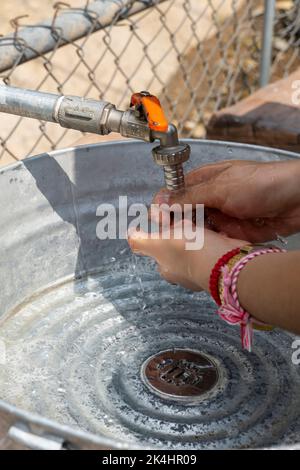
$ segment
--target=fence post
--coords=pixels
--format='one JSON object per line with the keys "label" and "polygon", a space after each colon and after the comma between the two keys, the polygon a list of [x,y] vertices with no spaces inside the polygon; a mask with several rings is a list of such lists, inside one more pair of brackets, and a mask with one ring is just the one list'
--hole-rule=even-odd
{"label": "fence post", "polygon": [[272,59],[272,48],[273,34],[274,24],[275,10],[276,0],[265,0],[264,5],[264,19],[263,32],[261,53],[260,70],[260,75],[259,80],[260,88],[268,84],[270,76],[271,65]]}

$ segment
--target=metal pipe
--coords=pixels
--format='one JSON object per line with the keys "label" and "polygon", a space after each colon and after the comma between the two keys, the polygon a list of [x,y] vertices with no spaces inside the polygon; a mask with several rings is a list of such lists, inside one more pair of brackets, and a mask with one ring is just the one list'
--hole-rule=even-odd
{"label": "metal pipe", "polygon": [[55,122],[66,128],[70,128],[86,132],[96,133],[102,135],[114,131],[119,133],[122,117],[124,113],[118,110],[110,103],[104,101],[88,99],[74,96],[66,96],[24,89],[2,85],[0,88],[0,112],[3,112],[20,116],[32,118],[50,122]]}
{"label": "metal pipe", "polygon": [[66,96],[12,87],[5,85],[0,85],[0,112],[57,123],[63,127],[91,133],[103,135],[116,132],[126,137],[139,139],[148,142],[152,142],[156,139],[160,140],[160,145],[152,149],[154,161],[164,169],[166,188],[173,190],[183,189],[184,185],[183,164],[190,157],[190,146],[179,141],[177,128],[170,123],[166,132],[158,132],[151,129],[145,116],[136,115],[135,109],[131,108],[125,111],[118,110],[113,104],[105,101],[95,100],[74,96]]}
{"label": "metal pipe", "polygon": [[99,0],[93,2],[85,8],[77,9],[62,9],[54,20],[47,20],[32,26],[27,26],[17,29],[16,33],[5,36],[0,39],[0,73],[8,70],[16,64],[21,64],[67,44],[106,27],[114,22],[117,22],[162,2],[167,0],[145,0],[141,1],[125,0]]}
{"label": "metal pipe", "polygon": [[272,44],[273,38],[274,20],[275,14],[276,0],[265,0],[264,15],[264,23],[263,30],[262,45],[260,67],[260,77],[259,81],[260,87],[266,86],[269,82],[270,74],[272,59]]}
{"label": "metal pipe", "polygon": [[0,111],[7,113],[46,121],[55,122],[53,114],[59,95],[34,91],[1,85],[0,88]]}

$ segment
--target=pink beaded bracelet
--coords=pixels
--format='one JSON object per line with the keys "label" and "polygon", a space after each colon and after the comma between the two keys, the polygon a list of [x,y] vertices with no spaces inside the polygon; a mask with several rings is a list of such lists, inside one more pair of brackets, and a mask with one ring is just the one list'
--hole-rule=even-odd
{"label": "pink beaded bracelet", "polygon": [[250,253],[238,261],[233,267],[230,272],[227,265],[222,267],[223,279],[223,302],[217,312],[219,316],[229,324],[233,325],[235,324],[239,324],[241,328],[241,335],[242,347],[251,352],[253,336],[253,321],[257,324],[265,324],[253,318],[240,304],[238,298],[237,287],[238,277],[241,271],[248,262],[257,256],[269,253],[279,253],[286,252],[286,250],[274,247],[268,247],[259,249]]}

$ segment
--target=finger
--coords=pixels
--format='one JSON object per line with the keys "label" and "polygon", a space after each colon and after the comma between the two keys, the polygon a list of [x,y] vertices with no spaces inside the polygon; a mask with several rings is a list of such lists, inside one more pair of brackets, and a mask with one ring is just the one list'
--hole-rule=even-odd
{"label": "finger", "polygon": [[128,239],[131,249],[136,253],[152,257],[161,265],[170,270],[170,272],[179,272],[185,269],[186,254],[185,251],[186,242],[182,228],[182,223],[179,223],[165,231],[158,233],[153,233],[149,234],[139,231],[131,231],[128,237]]}
{"label": "finger", "polygon": [[235,238],[247,240],[253,243],[258,243],[272,240],[276,238],[276,234],[279,228],[278,228],[273,220],[261,218],[242,220],[226,215],[219,211],[207,209],[206,225],[210,228],[218,232],[220,232],[231,238]]}
{"label": "finger", "polygon": [[185,175],[185,184],[188,186],[202,183],[207,182],[211,179],[214,178],[232,166],[234,162],[230,161],[224,161],[220,162],[217,162],[201,166],[191,171]]}
{"label": "finger", "polygon": [[169,197],[171,192],[169,189],[165,188],[161,188],[154,196],[153,199],[152,204],[155,204],[168,203]]}
{"label": "finger", "polygon": [[193,185],[210,181],[208,180],[214,179],[225,171],[231,168],[236,166],[240,167],[255,163],[253,161],[247,160],[224,160],[220,162],[216,162],[204,165],[197,168],[187,173],[185,177],[185,181],[186,185]]}
{"label": "finger", "polygon": [[[212,171],[212,168],[207,168],[197,169],[189,173],[185,177],[185,188],[178,190],[173,190],[173,191],[163,188],[155,194],[152,203],[160,205],[166,204],[170,205],[178,202],[179,204],[190,203],[195,204],[204,202],[199,200],[199,196],[207,201],[207,196],[209,195],[209,191],[205,191],[208,184],[208,179],[205,178],[206,172],[211,175],[212,173],[216,174],[216,171]],[[198,189],[198,184],[203,184],[200,195],[197,194]],[[214,165],[209,165],[211,167]]]}
{"label": "finger", "polygon": [[175,262],[175,254],[178,250],[178,248],[180,252],[180,244],[183,244],[183,240],[178,239],[174,240],[174,229],[170,228],[168,232],[152,233],[145,233],[147,232],[132,230],[128,235],[128,241],[132,251],[138,254],[141,254],[152,257],[160,264],[164,259],[168,258],[172,259],[172,254]]}
{"label": "finger", "polygon": [[[151,229],[160,231],[161,230],[165,230],[172,225],[174,219],[174,215],[169,205],[165,203],[161,204],[156,204],[152,203],[149,209],[148,214],[149,220],[151,223]],[[181,211],[181,207],[179,206],[179,210]]]}
{"label": "finger", "polygon": [[155,251],[154,246],[154,242],[160,242],[160,240],[155,240],[153,237],[152,240],[150,234],[147,233],[143,231],[131,230],[132,231],[128,231],[128,242],[133,252],[137,254],[142,254],[148,256],[153,256],[153,251]]}
{"label": "finger", "polygon": [[182,205],[185,204],[204,204],[210,207],[222,209],[228,195],[227,185],[221,184],[223,185],[216,184],[216,179],[221,175],[232,167],[249,166],[249,164],[255,164],[256,162],[244,160],[226,160],[205,165],[195,169],[185,175],[185,186],[184,190],[174,191],[170,191],[164,188],[157,193],[154,198],[154,202],[158,204],[164,203],[171,204],[177,202]]}
{"label": "finger", "polygon": [[[227,169],[234,164],[239,163],[245,163],[237,160],[235,161],[225,161],[208,164],[197,168],[189,172],[185,176],[185,186],[193,186],[202,183],[207,183],[210,179],[215,177]],[[162,188],[155,194],[153,199],[153,203],[156,204],[168,203],[172,192],[166,188]]]}
{"label": "finger", "polygon": [[175,205],[174,213],[177,209],[176,206],[180,205],[182,212],[184,209],[184,204],[192,204],[194,207],[197,204],[203,204],[208,207],[222,209],[224,198],[224,194],[223,188],[209,182],[207,183],[204,182],[193,186],[186,186],[183,190],[177,191],[172,191],[169,196],[168,203],[170,206]]}

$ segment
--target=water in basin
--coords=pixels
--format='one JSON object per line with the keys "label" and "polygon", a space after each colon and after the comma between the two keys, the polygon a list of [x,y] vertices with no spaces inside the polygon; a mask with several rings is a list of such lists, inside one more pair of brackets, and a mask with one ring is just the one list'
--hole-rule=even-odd
{"label": "water in basin", "polygon": [[[22,305],[1,324],[1,335],[7,346],[7,363],[0,367],[0,394],[2,399],[60,422],[96,433],[101,433],[134,445],[159,446],[173,448],[256,447],[295,442],[300,438],[299,426],[300,402],[299,393],[300,369],[291,362],[292,336],[282,331],[256,332],[254,353],[241,350],[239,330],[228,326],[216,316],[214,304],[205,293],[194,293],[168,284],[159,277],[154,264],[148,259],[138,257],[123,249],[96,273],[76,281],[67,281],[43,292]],[[205,353],[214,359],[219,372],[218,386],[200,402],[191,406],[166,400],[157,396],[141,381],[141,368],[146,359],[160,351],[187,348]]]}

